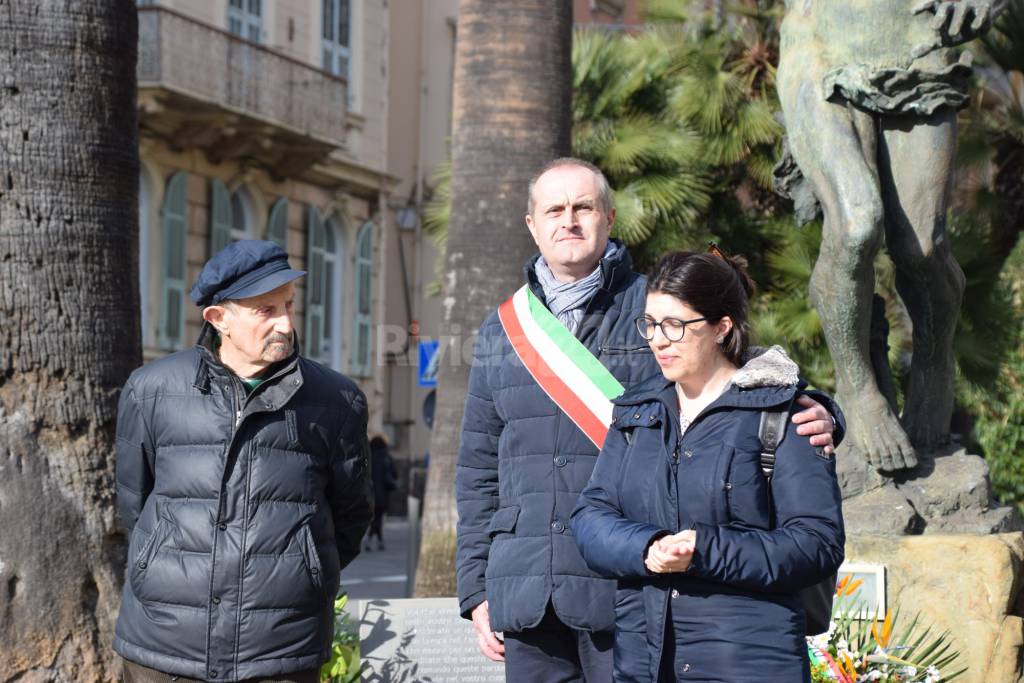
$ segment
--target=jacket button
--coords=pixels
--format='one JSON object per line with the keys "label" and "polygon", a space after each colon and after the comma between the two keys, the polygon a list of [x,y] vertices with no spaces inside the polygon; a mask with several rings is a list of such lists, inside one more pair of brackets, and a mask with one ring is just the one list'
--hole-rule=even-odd
{"label": "jacket button", "polygon": [[688,664],[684,664],[684,665],[682,668],[682,672],[685,673],[689,671],[690,669],[690,665]]}
{"label": "jacket button", "polygon": [[214,679],[218,677],[218,672],[215,670],[211,670],[207,673],[209,673],[210,678]]}
{"label": "jacket button", "polygon": [[694,454],[692,450],[688,449],[684,451],[684,454],[686,458],[692,458]]}
{"label": "jacket button", "polygon": [[554,464],[559,467],[564,467],[567,462],[566,456],[559,455],[554,458]]}
{"label": "jacket button", "polygon": [[220,604],[221,600],[219,597],[213,597],[212,600],[213,604]]}
{"label": "jacket button", "polygon": [[227,528],[227,524],[222,522],[218,524],[218,528],[222,531],[225,531]]}
{"label": "jacket button", "polygon": [[671,597],[674,598],[678,598],[680,594],[678,590],[674,588],[671,592]]}
{"label": "jacket button", "polygon": [[560,521],[556,521],[551,524],[552,530],[556,533],[562,533],[565,528],[564,524]]}
{"label": "jacket button", "polygon": [[641,413],[637,412],[634,416],[634,419],[638,419],[641,417]]}
{"label": "jacket button", "polygon": [[143,561],[139,561],[138,563],[138,567],[141,569],[145,569],[147,566],[147,562]]}
{"label": "jacket button", "polygon": [[732,489],[732,483],[730,482],[726,482],[724,486],[724,489],[727,491],[731,491]]}
{"label": "jacket button", "polygon": [[319,569],[315,567],[314,567],[310,569],[310,573],[315,576],[319,574]]}

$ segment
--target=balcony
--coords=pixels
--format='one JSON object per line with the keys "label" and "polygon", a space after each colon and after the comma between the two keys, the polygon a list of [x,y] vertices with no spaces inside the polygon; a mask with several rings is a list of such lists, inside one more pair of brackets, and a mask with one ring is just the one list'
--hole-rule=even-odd
{"label": "balcony", "polygon": [[202,148],[212,163],[245,159],[265,166],[280,178],[299,174],[345,144],[347,121],[345,80],[283,54],[251,42],[167,8],[148,6],[139,7],[139,52],[137,72],[139,92],[140,126],[143,132],[163,139],[174,149]]}

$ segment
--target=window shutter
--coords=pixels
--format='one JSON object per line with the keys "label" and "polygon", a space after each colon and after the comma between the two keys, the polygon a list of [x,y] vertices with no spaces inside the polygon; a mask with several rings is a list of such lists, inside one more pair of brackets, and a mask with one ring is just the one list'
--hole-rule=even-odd
{"label": "window shutter", "polygon": [[288,202],[287,198],[280,198],[272,207],[268,221],[266,239],[275,242],[287,252],[288,210]]}
{"label": "window shutter", "polygon": [[162,285],[161,289],[159,337],[161,346],[168,349],[177,349],[183,347],[185,299],[186,255],[185,244],[187,227],[186,218],[186,173],[180,172],[172,176],[167,185],[164,202],[161,211],[161,220],[163,241],[162,258]]}
{"label": "window shutter", "polygon": [[368,222],[361,227],[357,238],[355,283],[356,289],[356,311],[354,323],[354,347],[352,369],[353,374],[363,377],[369,376],[372,364],[371,329],[371,294],[373,262],[373,224]]}
{"label": "window shutter", "polygon": [[211,179],[211,196],[209,229],[210,247],[209,257],[212,256],[231,243],[232,217],[232,208],[230,194],[223,182],[217,179]]}
{"label": "window shutter", "polygon": [[311,206],[306,211],[307,260],[306,297],[305,321],[306,325],[306,355],[311,358],[321,360],[323,341],[325,275],[323,259],[324,239],[324,225],[318,209]]}

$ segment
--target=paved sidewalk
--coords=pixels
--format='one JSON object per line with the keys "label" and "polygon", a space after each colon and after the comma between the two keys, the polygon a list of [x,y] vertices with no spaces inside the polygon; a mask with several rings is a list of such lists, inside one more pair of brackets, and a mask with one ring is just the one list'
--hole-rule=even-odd
{"label": "paved sidewalk", "polygon": [[408,522],[405,518],[385,518],[383,534],[386,550],[377,550],[376,539],[373,544],[373,550],[367,551],[364,543],[362,553],[342,572],[341,581],[342,590],[348,593],[349,598],[353,600],[384,599],[404,598],[409,596],[408,589],[409,545],[410,538]]}

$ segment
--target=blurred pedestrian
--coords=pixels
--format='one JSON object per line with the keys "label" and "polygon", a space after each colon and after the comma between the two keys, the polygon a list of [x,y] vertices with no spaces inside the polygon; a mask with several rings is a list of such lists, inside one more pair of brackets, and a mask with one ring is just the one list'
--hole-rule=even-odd
{"label": "blurred pedestrian", "polygon": [[390,493],[397,488],[397,474],[393,460],[388,449],[388,443],[385,436],[379,434],[370,439],[371,462],[371,474],[373,483],[374,503],[374,515],[366,539],[364,548],[368,551],[372,550],[371,543],[375,535],[377,539],[377,550],[385,550],[385,545],[382,533],[383,521],[388,505]]}

